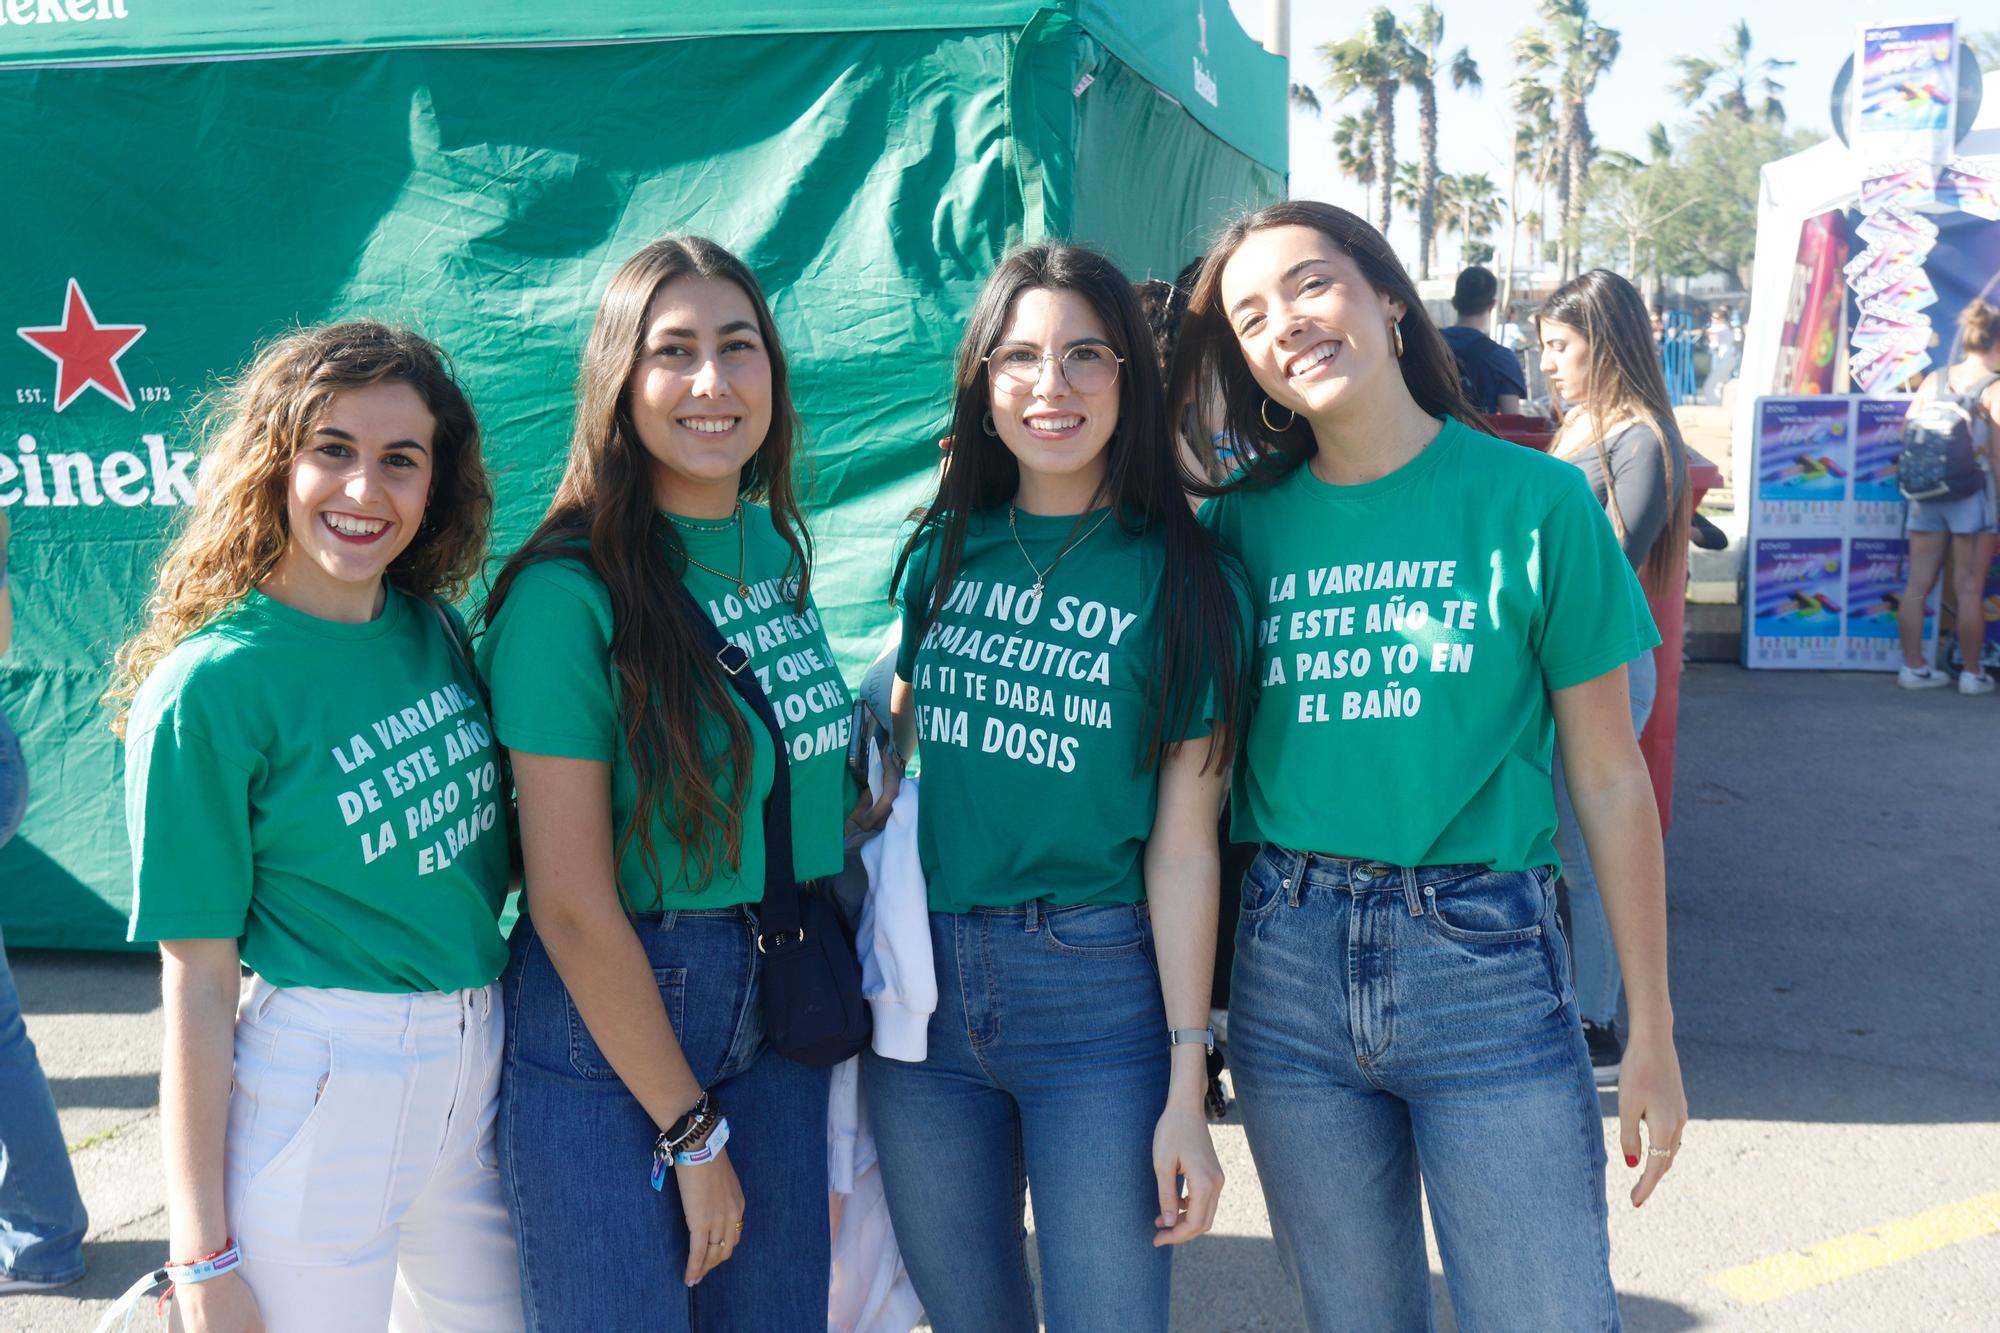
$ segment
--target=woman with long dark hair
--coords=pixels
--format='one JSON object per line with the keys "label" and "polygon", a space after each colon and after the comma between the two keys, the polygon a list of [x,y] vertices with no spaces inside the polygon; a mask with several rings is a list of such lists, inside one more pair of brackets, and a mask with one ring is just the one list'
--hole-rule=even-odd
{"label": "woman with long dark hair", "polygon": [[516,1251],[492,1157],[503,1021],[496,982],[507,955],[498,924],[510,864],[493,740],[451,598],[462,595],[483,558],[492,504],[474,411],[436,346],[408,331],[356,320],[282,335],[213,397],[194,506],[161,563],[145,626],[119,651],[110,702],[126,744],[126,812],[135,872],[129,938],[160,941],[165,1031],[160,1108],[174,1300],[182,1329],[283,1333],[393,1327],[487,1332],[522,1326]]}
{"label": "woman with long dark hair", "polygon": [[987,282],[958,349],[948,468],[898,562],[894,582],[905,625],[893,698],[899,752],[920,743],[924,766],[918,829],[940,993],[920,1064],[864,1055],[864,1082],[899,1246],[934,1326],[943,1332],[1037,1328],[1024,1245],[1024,1191],[1032,1191],[1046,1320],[1050,1329],[1164,1329],[1168,1317],[1172,1246],[1210,1227],[1222,1179],[1202,1111],[1217,882],[1215,819],[1228,762],[1245,628],[1241,588],[1185,501],[1146,325],[1127,279],[1105,257],[1077,246],[1041,244],[1011,253]]}
{"label": "woman with long dark hair", "polygon": [[[1670,404],[1643,299],[1626,279],[1600,268],[1587,271],[1557,289],[1536,315],[1543,373],[1564,406],[1564,418],[1551,452],[1580,468],[1609,516],[1625,559],[1632,565],[1650,599],[1682,596],[1691,508],[1687,453]],[[1622,978],[1608,920],[1557,749],[1555,771],[1558,824],[1555,841],[1567,890],[1577,1002],[1597,1081],[1605,1085],[1619,1078],[1623,1047],[1615,1025]],[[1652,710],[1657,685],[1656,652],[1679,650],[1675,645],[1636,657],[1626,665],[1633,733],[1642,733]]]}
{"label": "woman with long dark hair", "polygon": [[1419,1197],[1429,1201],[1454,1307],[1467,1327],[1616,1328],[1619,1316],[1608,1268],[1604,1149],[1593,1083],[1554,907],[1552,744],[1560,732],[1573,796],[1625,967],[1633,1030],[1621,1091],[1621,1142],[1628,1166],[1646,1162],[1631,1199],[1642,1204],[1672,1160],[1687,1112],[1670,1030],[1661,838],[1650,782],[1631,731],[1624,665],[1659,642],[1638,584],[1583,476],[1573,467],[1477,432],[1446,345],[1384,238],[1354,214],[1320,203],[1273,204],[1229,226],[1209,255],[1191,301],[1173,377],[1176,403],[1213,394],[1246,463],[1243,481],[1205,506],[1202,518],[1245,566],[1259,629],[1235,807],[1239,836],[1266,844],[1244,883],[1231,1007],[1231,1064],[1281,1252],[1313,1328],[1429,1326],[1431,1296]]}
{"label": "woman with long dark hair", "polygon": [[[530,1329],[805,1329],[825,1326],[830,1261],[825,1154],[828,1073],[778,1056],[764,1040],[754,911],[766,888],[762,811],[777,763],[789,763],[795,869],[802,883],[839,870],[849,697],[809,596],[810,546],[791,481],[798,432],[782,349],[762,290],[744,263],[709,240],[679,236],[650,244],[617,270],[601,301],[583,357],[568,465],[546,517],[494,582],[479,651],[491,685],[496,732],[513,759],[525,861],[525,909],[503,982],[511,1021],[502,1091],[499,1162],[520,1243]],[[683,588],[724,637],[742,647],[784,724],[782,753],[706,649]]]}

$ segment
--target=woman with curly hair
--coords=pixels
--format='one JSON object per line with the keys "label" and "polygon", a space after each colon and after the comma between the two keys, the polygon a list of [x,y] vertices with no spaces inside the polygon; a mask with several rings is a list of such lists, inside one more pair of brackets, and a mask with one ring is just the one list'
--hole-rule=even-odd
{"label": "woman with curly hair", "polygon": [[522,1326],[514,1235],[503,1206],[493,1148],[502,1036],[496,981],[507,955],[497,924],[509,877],[502,783],[488,717],[448,598],[461,595],[483,556],[492,504],[473,410],[436,347],[418,336],[367,321],[297,331],[273,342],[219,398],[190,519],[163,559],[145,627],[119,651],[111,702],[127,744],[126,798],[135,883],[129,938],[161,941],[165,1022],[161,1101],[175,1303],[189,1330],[508,1329]]}

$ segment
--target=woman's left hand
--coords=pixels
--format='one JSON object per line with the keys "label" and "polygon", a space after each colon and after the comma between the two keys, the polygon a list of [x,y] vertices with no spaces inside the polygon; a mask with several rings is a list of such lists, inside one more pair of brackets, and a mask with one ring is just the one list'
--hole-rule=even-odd
{"label": "woman's left hand", "polygon": [[[1200,1104],[1192,1106],[1169,1105],[1158,1120],[1154,1137],[1153,1158],[1161,1210],[1155,1221],[1154,1246],[1181,1244],[1212,1229],[1224,1178]],[[1184,1199],[1180,1193],[1182,1180],[1187,1188]]]}
{"label": "woman's left hand", "polygon": [[[1627,1167],[1644,1169],[1630,1196],[1635,1207],[1642,1206],[1674,1162],[1689,1115],[1677,1054],[1670,1035],[1643,1036],[1635,1032],[1624,1054],[1619,1081],[1620,1140]],[[1641,1145],[1640,1122],[1646,1124],[1646,1145]]]}

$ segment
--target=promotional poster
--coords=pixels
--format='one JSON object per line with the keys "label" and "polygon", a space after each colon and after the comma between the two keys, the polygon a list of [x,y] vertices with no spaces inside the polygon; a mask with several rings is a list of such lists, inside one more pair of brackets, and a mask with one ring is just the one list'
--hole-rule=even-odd
{"label": "promotional poster", "polygon": [[1838,538],[1763,538],[1754,543],[1751,577],[1751,625],[1745,648],[1748,665],[1804,668],[1841,666],[1842,622],[1847,589],[1843,577],[1843,541]]}
{"label": "promotional poster", "polygon": [[1839,532],[1854,461],[1850,401],[1844,397],[1766,398],[1759,403],[1756,421],[1756,467],[1755,520],[1761,532]]}
{"label": "promotional poster", "polygon": [[1856,402],[1851,518],[1853,531],[1901,534],[1907,505],[1897,484],[1897,462],[1902,446],[1902,430],[1909,407],[1909,398],[1901,395],[1890,398],[1863,398]]}
{"label": "promotional poster", "polygon": [[[1864,669],[1892,670],[1901,665],[1898,624],[1901,594],[1907,580],[1907,542],[1899,538],[1856,538],[1848,543],[1845,606],[1845,637],[1842,648],[1843,665]],[[1936,635],[1935,604],[1926,607],[1924,635],[1927,643]]]}

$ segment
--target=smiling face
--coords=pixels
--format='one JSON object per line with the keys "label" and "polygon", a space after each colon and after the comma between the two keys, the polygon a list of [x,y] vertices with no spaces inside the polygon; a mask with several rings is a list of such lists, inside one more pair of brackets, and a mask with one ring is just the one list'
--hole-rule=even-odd
{"label": "smiling face", "polygon": [[415,538],[424,516],[434,478],[434,417],[416,388],[400,380],[335,391],[312,434],[291,463],[286,488],[287,548],[271,581],[285,590],[282,600],[329,619],[365,602],[371,615],[384,572]]}
{"label": "smiling face", "polygon": [[1401,383],[1391,328],[1407,311],[1401,302],[1383,296],[1367,280],[1355,261],[1314,228],[1288,224],[1249,233],[1221,273],[1220,301],[1254,379],[1274,402],[1312,420],[1338,412],[1350,400],[1367,396],[1390,377]]}
{"label": "smiling face", "polygon": [[1575,406],[1588,402],[1591,349],[1582,332],[1572,326],[1549,320],[1539,322],[1541,344],[1540,367],[1551,388],[1567,405]]}
{"label": "smiling face", "polygon": [[[1031,288],[1018,295],[988,362],[989,407],[998,436],[1024,472],[1094,484],[1104,475],[1106,446],[1120,420],[1120,374],[1105,326],[1084,296],[1072,291]],[[1070,376],[1085,380],[1084,388],[1072,383]],[[1109,375],[1100,368],[1111,362]]]}
{"label": "smiling face", "polygon": [[742,470],[765,440],[772,426],[772,364],[749,296],[732,281],[690,275],[663,284],[651,299],[645,319],[641,352],[626,381],[631,420],[651,463],[657,502],[662,509],[693,516],[725,511],[734,505]]}

